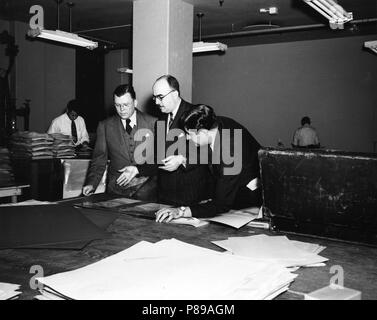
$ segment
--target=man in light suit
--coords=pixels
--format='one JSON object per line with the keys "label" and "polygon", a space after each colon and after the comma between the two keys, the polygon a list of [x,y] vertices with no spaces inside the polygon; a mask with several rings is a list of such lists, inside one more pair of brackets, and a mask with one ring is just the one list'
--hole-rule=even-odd
{"label": "man in light suit", "polygon": [[135,150],[142,141],[135,139],[135,134],[142,129],[150,130],[151,134],[151,142],[153,145],[153,134],[156,118],[146,114],[137,109],[137,103],[135,91],[131,85],[119,85],[114,92],[114,106],[117,114],[99,123],[97,130],[97,138],[93,155],[86,180],[83,190],[83,195],[89,195],[94,192],[100,181],[105,171],[108,160],[111,160],[108,169],[107,192],[113,194],[126,196],[130,196],[130,188],[125,184],[126,167],[132,165],[136,165]]}
{"label": "man in light suit", "polygon": [[[188,146],[193,142],[187,141],[181,123],[181,116],[191,109],[192,105],[181,98],[179,83],[176,78],[171,75],[165,75],[158,78],[153,85],[153,98],[156,104],[160,109],[162,115],[156,123],[155,132],[155,160],[153,165],[138,165],[127,168],[128,176],[126,179],[127,184],[138,174],[149,176],[157,175],[158,197],[159,202],[178,206],[191,205],[210,198],[212,194],[213,184],[210,171],[206,164],[199,164],[198,160],[196,164],[189,163],[188,158],[189,158],[188,151],[195,148],[195,146]],[[172,155],[168,152],[175,148],[170,148],[174,145],[184,144],[186,147],[182,154],[179,149],[174,150]],[[163,146],[165,157],[164,159],[159,158],[157,154],[161,154],[158,146]],[[175,132],[179,135],[173,137]]]}

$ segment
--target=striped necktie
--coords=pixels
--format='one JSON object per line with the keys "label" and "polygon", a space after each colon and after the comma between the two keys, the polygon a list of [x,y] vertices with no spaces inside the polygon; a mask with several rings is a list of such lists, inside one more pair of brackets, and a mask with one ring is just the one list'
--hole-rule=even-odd
{"label": "striped necktie", "polygon": [[168,127],[170,128],[174,120],[173,115],[173,113],[169,113],[169,126]]}
{"label": "striped necktie", "polygon": [[128,117],[128,119],[126,119],[126,129],[125,127],[126,132],[130,135],[132,130],[132,128],[130,124],[131,121]]}

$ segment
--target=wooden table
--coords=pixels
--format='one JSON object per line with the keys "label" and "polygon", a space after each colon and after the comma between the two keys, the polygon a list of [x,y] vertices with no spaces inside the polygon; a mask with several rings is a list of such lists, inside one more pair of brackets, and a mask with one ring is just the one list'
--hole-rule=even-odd
{"label": "wooden table", "polygon": [[[8,282],[22,285],[20,299],[30,299],[39,294],[37,290],[32,290],[29,285],[30,280],[34,274],[30,274],[30,268],[34,265],[39,265],[43,267],[45,276],[79,268],[97,261],[127,248],[143,240],[154,242],[164,239],[174,238],[192,244],[215,250],[222,251],[219,247],[212,244],[210,240],[222,240],[229,237],[246,236],[263,233],[270,235],[279,235],[270,231],[252,228],[247,226],[238,230],[217,224],[210,224],[200,228],[184,225],[159,224],[153,221],[125,215],[121,215],[107,230],[113,235],[108,239],[94,241],[81,250],[22,249],[0,250],[0,282]],[[330,279],[335,275],[330,273],[330,268],[335,265],[344,268],[344,286],[350,288],[362,291],[362,299],[377,299],[377,248],[373,247],[307,237],[288,235],[289,239],[316,243],[328,247],[320,254],[330,259],[324,267],[301,268],[296,272],[298,276],[290,287],[290,292],[283,293],[276,299],[303,299],[302,295],[293,292],[307,293],[329,285]],[[82,202],[82,198],[68,201],[69,203]],[[99,195],[93,195],[91,199],[98,199]]]}
{"label": "wooden table", "polygon": [[11,197],[11,201],[12,203],[16,203],[17,201],[17,196],[21,195],[24,188],[27,188],[31,186],[27,184],[24,185],[18,185],[6,187],[0,187],[0,197]]}

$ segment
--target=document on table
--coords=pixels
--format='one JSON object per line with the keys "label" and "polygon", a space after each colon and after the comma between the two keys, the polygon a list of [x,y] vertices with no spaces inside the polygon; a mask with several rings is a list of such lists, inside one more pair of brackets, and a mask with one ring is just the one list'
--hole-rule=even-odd
{"label": "document on table", "polygon": [[209,223],[206,221],[192,217],[190,218],[182,218],[174,219],[169,223],[175,224],[179,224],[190,225],[196,227],[201,227],[206,225]]}
{"label": "document on table", "polygon": [[14,299],[18,297],[21,293],[22,292],[18,291],[20,289],[20,285],[12,284],[8,283],[4,283],[0,282],[0,300],[5,300]]}
{"label": "document on table", "polygon": [[205,220],[219,223],[231,226],[238,229],[247,224],[253,220],[258,218],[261,216],[262,212],[260,208],[258,207],[250,207],[252,208],[248,208],[239,210],[230,210],[229,212],[210,218],[206,218]]}
{"label": "document on table", "polygon": [[220,299],[271,299],[285,290],[297,275],[293,274],[285,268],[275,263],[260,261],[245,257],[226,254],[193,245],[173,239],[151,243],[142,241],[129,248],[102,260],[79,269],[36,279],[45,285],[41,293],[47,299],[56,298],[87,299],[128,299],[132,300],[147,299],[170,300],[193,299],[197,300]]}
{"label": "document on table", "polygon": [[283,265],[286,267],[292,267],[309,266],[325,262],[325,261],[329,260],[317,254],[325,248],[314,244],[304,243],[290,240],[284,236],[269,236],[261,234],[247,237],[231,237],[226,240],[216,241],[211,242],[234,254],[244,256],[251,257],[254,259],[266,261],[273,261]]}

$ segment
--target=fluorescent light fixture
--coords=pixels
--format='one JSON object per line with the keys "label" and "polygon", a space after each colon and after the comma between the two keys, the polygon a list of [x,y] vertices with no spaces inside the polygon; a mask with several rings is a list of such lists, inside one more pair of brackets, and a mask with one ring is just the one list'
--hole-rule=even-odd
{"label": "fluorescent light fixture", "polygon": [[121,67],[117,69],[117,72],[122,73],[127,73],[132,74],[133,72],[133,70],[126,67]]}
{"label": "fluorescent light fixture", "polygon": [[329,24],[332,29],[344,29],[344,23],[352,20],[353,16],[352,12],[347,12],[339,5],[338,5],[336,1],[332,0],[302,0],[305,2],[329,20]]}
{"label": "fluorescent light fixture", "polygon": [[65,43],[72,45],[79,46],[87,48],[91,50],[98,47],[98,42],[94,42],[90,40],[81,37],[75,34],[66,32],[59,30],[48,30],[37,28],[35,29],[29,29],[27,34],[31,37],[35,38],[37,37],[54,41]]}
{"label": "fluorescent light fixture", "polygon": [[205,52],[212,51],[226,51],[228,46],[219,42],[211,43],[200,41],[198,42],[194,42],[193,45],[193,53]]}
{"label": "fluorescent light fixture", "polygon": [[365,47],[372,50],[375,53],[377,53],[377,40],[375,41],[370,41],[364,42],[364,47]]}

